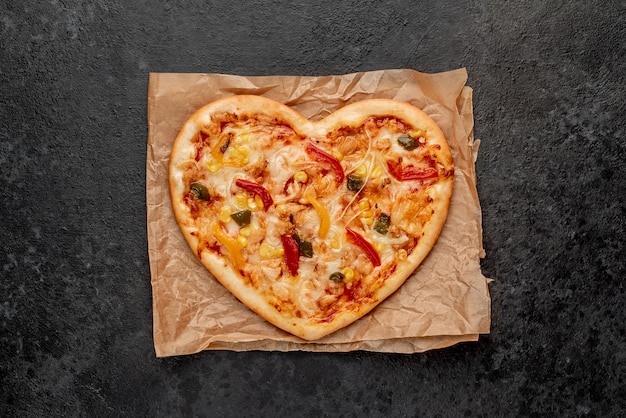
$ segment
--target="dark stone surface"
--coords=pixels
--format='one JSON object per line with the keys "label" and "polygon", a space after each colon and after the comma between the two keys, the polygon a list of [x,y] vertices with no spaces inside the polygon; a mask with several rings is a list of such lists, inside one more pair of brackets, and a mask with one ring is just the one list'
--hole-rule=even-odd
{"label": "dark stone surface", "polygon": [[[626,6],[623,1],[507,2],[432,1],[286,2],[175,2],[66,0],[41,2],[30,0],[0,4],[0,416],[450,416],[626,416],[626,268],[626,116]],[[211,352],[177,358],[156,360],[152,346],[151,295],[145,217],[146,99],[148,72],[217,72],[248,75],[291,74],[320,75],[388,68],[412,68],[425,72],[438,72],[466,66],[474,94],[476,137],[483,139],[476,167],[484,218],[485,275],[492,278],[493,332],[474,343],[416,355]]]}

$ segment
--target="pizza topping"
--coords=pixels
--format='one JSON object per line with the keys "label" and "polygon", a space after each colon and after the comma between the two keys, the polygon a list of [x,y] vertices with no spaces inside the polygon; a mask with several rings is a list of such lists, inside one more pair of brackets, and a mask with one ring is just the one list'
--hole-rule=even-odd
{"label": "pizza topping", "polygon": [[351,286],[349,282],[353,281],[355,275],[354,271],[351,267],[347,267],[342,270],[342,272],[344,276],[344,280],[349,284],[348,288],[349,287]]}
{"label": "pizza topping", "polygon": [[314,197],[314,193],[311,189],[307,189],[304,194],[305,200],[309,202],[313,207],[317,213],[320,218],[320,225],[318,230],[318,234],[320,238],[324,239],[327,235],[331,224],[330,218],[327,210],[323,204],[318,200]]}
{"label": "pizza topping", "polygon": [[299,267],[299,248],[298,244],[295,239],[291,236],[287,235],[281,235],[281,241],[283,246],[284,252],[284,256],[285,262],[289,271],[292,276],[297,276]]}
{"label": "pizza topping", "polygon": [[287,195],[288,194],[289,186],[294,183],[294,176],[292,176],[288,178],[289,179],[285,182],[282,192],[283,190],[283,194]]}
{"label": "pizza topping", "polygon": [[359,234],[350,228],[346,227],[346,231],[348,240],[362,249],[365,254],[375,267],[380,266],[381,262],[379,254],[373,246]]}
{"label": "pizza topping", "polygon": [[230,144],[232,134],[227,135],[221,135],[215,143],[210,147],[210,151],[213,158],[219,163],[223,162],[223,156]]}
{"label": "pizza topping", "polygon": [[210,172],[214,173],[218,171],[222,168],[222,164],[213,159],[208,160],[205,165]]}
{"label": "pizza topping", "polygon": [[[228,160],[224,160],[224,165],[240,168],[246,166],[250,161],[249,154],[250,156],[250,149],[245,146],[233,146],[229,152]],[[225,152],[230,142],[230,140],[226,144]],[[265,164],[262,160],[260,164]]]}
{"label": "pizza topping", "polygon": [[378,217],[374,223],[373,228],[375,231],[382,235],[387,235],[390,224],[390,219],[391,219],[389,215],[385,213],[381,213]]}
{"label": "pizza topping", "polygon": [[438,177],[437,169],[433,167],[416,167],[412,164],[403,165],[401,160],[399,161],[387,161],[387,167],[391,175],[399,181],[422,180],[430,179]]}
{"label": "pizza topping", "polygon": [[231,214],[230,217],[241,227],[243,227],[249,225],[251,220],[251,211],[248,209],[244,209],[246,210],[239,211]]}
{"label": "pizza topping", "polygon": [[251,181],[243,179],[237,179],[235,183],[237,186],[260,197],[265,211],[273,204],[273,200],[270,194],[267,189],[260,185]]}
{"label": "pizza topping", "polygon": [[398,142],[405,150],[410,151],[414,150],[415,149],[419,146],[419,144],[417,140],[411,136],[407,134],[403,134],[398,137]]}
{"label": "pizza topping", "polygon": [[229,136],[224,143],[219,147],[220,152],[223,154],[225,153],[229,146],[231,142],[231,140]]}
{"label": "pizza topping", "polygon": [[203,184],[199,182],[195,182],[190,185],[190,194],[194,196],[196,199],[203,200],[210,200],[210,194],[206,186]]}
{"label": "pizza topping", "polygon": [[259,254],[262,258],[266,258],[266,259],[283,257],[284,255],[284,249],[282,248],[277,248],[265,242],[264,242],[260,245],[259,250]]}
{"label": "pizza topping", "polygon": [[235,206],[238,208],[247,208],[247,203],[248,197],[246,193],[242,191],[238,191],[233,197],[233,201]]}
{"label": "pizza topping", "polygon": [[349,174],[347,180],[347,189],[354,192],[357,192],[361,190],[364,184],[364,179],[361,177],[353,174]]}
{"label": "pizza topping", "polygon": [[306,172],[304,171],[297,171],[293,176],[293,180],[299,183],[306,183],[308,179],[308,176]]}
{"label": "pizza topping", "polygon": [[225,224],[229,222],[231,219],[232,209],[228,206],[222,206],[219,213],[218,219]]}
{"label": "pizza topping", "polygon": [[338,283],[344,280],[345,277],[344,274],[338,271],[331,273],[331,275],[329,277],[330,280],[334,282]]}
{"label": "pizza topping", "polygon": [[313,249],[312,242],[304,239],[302,238],[297,234],[292,234],[292,238],[296,241],[298,248],[299,255],[309,258],[313,258]]}
{"label": "pizza topping", "polygon": [[240,243],[234,238],[227,234],[217,222],[212,226],[211,230],[216,239],[225,247],[228,252],[229,259],[235,268],[239,271],[243,269],[245,262],[242,252],[242,247]]}
{"label": "pizza topping", "polygon": [[329,164],[331,168],[335,174],[335,180],[337,184],[342,184],[345,175],[343,168],[339,160],[330,154],[327,153],[314,145],[310,142],[308,142],[305,148],[305,150],[315,161]]}

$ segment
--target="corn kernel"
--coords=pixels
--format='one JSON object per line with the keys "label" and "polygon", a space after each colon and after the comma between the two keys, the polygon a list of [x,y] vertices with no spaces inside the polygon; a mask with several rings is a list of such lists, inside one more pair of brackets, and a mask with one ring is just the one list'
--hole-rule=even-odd
{"label": "corn kernel", "polygon": [[248,239],[245,237],[240,235],[237,237],[237,241],[242,247],[246,247],[248,244]]}
{"label": "corn kernel", "polygon": [[248,164],[249,162],[249,158],[246,156],[237,156],[237,157],[232,160],[231,160],[234,166],[238,167],[242,167]]}
{"label": "corn kernel", "polygon": [[250,154],[250,150],[248,147],[244,146],[240,146],[235,148],[236,153],[241,156],[247,156]]}
{"label": "corn kernel", "polygon": [[238,192],[234,197],[235,204],[236,204],[238,208],[245,208],[247,205],[247,199],[248,199],[246,194],[242,192]]}
{"label": "corn kernel", "polygon": [[284,254],[284,249],[280,248],[275,248],[265,242],[260,245],[259,250],[259,255],[264,258],[278,258],[283,256]]}
{"label": "corn kernel", "polygon": [[247,205],[250,210],[257,210],[259,207],[255,199],[256,198],[250,197],[247,200]]}
{"label": "corn kernel", "polygon": [[409,135],[414,138],[416,138],[416,139],[425,135],[425,133],[424,131],[420,129],[416,129],[409,132]]}
{"label": "corn kernel", "polygon": [[375,220],[371,217],[366,217],[368,218],[361,218],[361,220],[365,225],[369,226],[373,225],[374,221]]}
{"label": "corn kernel", "polygon": [[364,164],[360,164],[354,171],[354,174],[360,177],[366,177],[367,175],[367,168]]}
{"label": "corn kernel", "polygon": [[254,228],[251,224],[239,229],[239,234],[244,237],[249,237],[252,233],[254,230]]}
{"label": "corn kernel", "polygon": [[343,154],[339,151],[335,149],[330,152],[330,154],[338,160],[340,161],[343,160]]}
{"label": "corn kernel", "polygon": [[256,205],[258,209],[263,209],[264,207],[263,201],[260,196],[256,195],[255,194],[254,200]]}
{"label": "corn kernel", "polygon": [[304,183],[308,180],[308,176],[306,172],[302,171],[299,171],[294,174],[294,181],[298,182],[299,183]]}
{"label": "corn kernel", "polygon": [[207,160],[206,167],[209,171],[214,173],[216,172],[222,167],[220,163],[213,159],[212,159],[208,161]]}
{"label": "corn kernel", "polygon": [[229,222],[232,218],[230,216],[232,212],[231,208],[227,206],[223,206],[220,211],[219,218],[219,220],[225,223]]}
{"label": "corn kernel", "polygon": [[358,203],[358,205],[359,209],[364,210],[370,209],[371,205],[368,198],[362,198]]}
{"label": "corn kernel", "polygon": [[266,243],[262,243],[259,248],[259,253],[261,257],[266,258],[271,258],[272,256],[272,252],[273,248],[268,244]]}
{"label": "corn kernel", "polygon": [[348,267],[345,267],[342,272],[344,276],[344,280],[346,281],[350,281],[354,279],[354,271],[352,268]]}
{"label": "corn kernel", "polygon": [[380,165],[376,165],[373,169],[370,175],[370,178],[376,179],[380,177],[383,173],[383,171]]}
{"label": "corn kernel", "polygon": [[333,238],[331,242],[331,248],[334,249],[340,249],[341,247],[341,238],[339,234],[336,234]]}
{"label": "corn kernel", "polygon": [[249,158],[246,156],[242,156],[237,154],[233,154],[230,159],[225,162],[229,165],[236,167],[243,167],[249,163]]}
{"label": "corn kernel", "polygon": [[374,213],[371,209],[367,209],[367,210],[362,211],[360,215],[361,218],[373,218],[374,214]]}
{"label": "corn kernel", "polygon": [[384,251],[386,249],[386,245],[382,243],[375,242],[373,245],[373,246],[379,253]]}
{"label": "corn kernel", "polygon": [[402,249],[401,248],[398,252],[397,256],[400,261],[403,261],[407,259],[408,255],[406,250]]}
{"label": "corn kernel", "polygon": [[275,206],[275,209],[279,216],[283,216],[289,213],[289,210],[286,204],[282,203],[280,203]]}

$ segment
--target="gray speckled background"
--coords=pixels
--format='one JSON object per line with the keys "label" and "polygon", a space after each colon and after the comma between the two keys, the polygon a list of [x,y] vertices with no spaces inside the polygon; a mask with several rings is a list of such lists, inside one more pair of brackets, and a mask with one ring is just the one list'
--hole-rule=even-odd
{"label": "gray speckled background", "polygon": [[[444,1],[246,2],[52,1],[26,0],[0,6],[0,416],[336,416],[626,416],[626,202],[626,5],[623,1],[507,2]],[[492,279],[492,333],[477,342],[412,356],[356,352],[343,354],[248,352],[214,352],[157,360],[152,347],[151,298],[145,215],[146,104],[148,72],[215,72],[248,75],[292,74],[321,75],[389,68],[411,68],[424,72],[438,72],[466,66],[474,93],[475,135],[482,140],[477,163],[478,186],[483,209],[485,257],[482,272]]]}

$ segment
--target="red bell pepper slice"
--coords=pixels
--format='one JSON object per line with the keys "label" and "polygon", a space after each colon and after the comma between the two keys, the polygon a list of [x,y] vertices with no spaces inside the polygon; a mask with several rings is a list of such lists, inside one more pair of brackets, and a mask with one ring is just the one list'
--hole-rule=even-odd
{"label": "red bell pepper slice", "polygon": [[305,148],[305,150],[315,161],[329,164],[331,167],[335,174],[335,180],[338,185],[342,183],[345,175],[343,168],[340,162],[336,158],[317,147],[310,142],[308,142]]}
{"label": "red bell pepper slice", "polygon": [[346,231],[348,240],[359,247],[364,251],[366,255],[375,267],[381,266],[381,260],[379,255],[373,246],[359,234],[346,226]]}
{"label": "red bell pepper slice", "polygon": [[288,193],[288,189],[290,185],[294,183],[294,176],[292,175],[286,182],[283,188],[283,194],[287,194]]}
{"label": "red bell pepper slice", "polygon": [[282,235],[281,240],[284,250],[284,256],[285,262],[289,271],[292,276],[297,276],[299,267],[299,248],[297,243],[295,239],[288,235]]}
{"label": "red bell pepper slice", "polygon": [[438,177],[438,172],[436,168],[432,167],[428,167],[418,168],[411,164],[405,165],[398,161],[388,161],[387,166],[390,173],[393,177],[400,181],[419,180],[424,180]]}
{"label": "red bell pepper slice", "polygon": [[263,203],[265,212],[273,204],[273,200],[268,190],[262,186],[254,182],[243,179],[237,179],[235,183],[237,186],[260,197]]}

